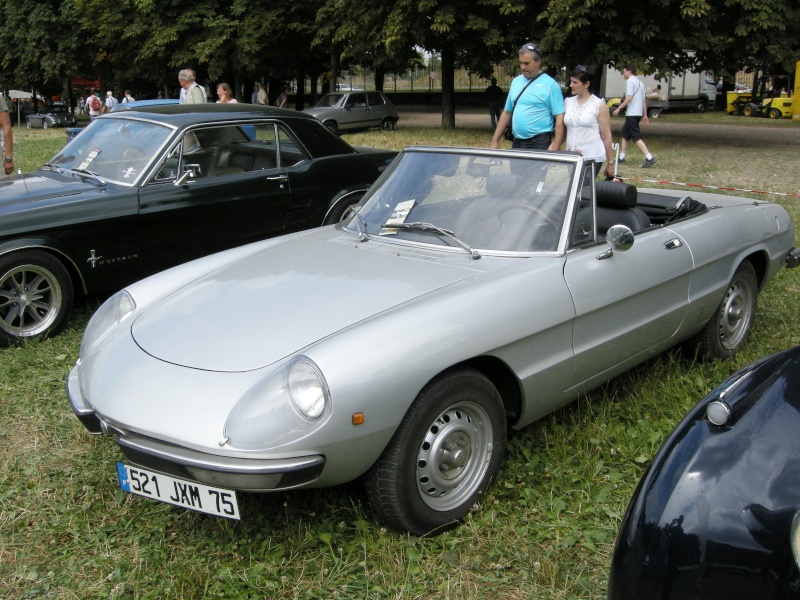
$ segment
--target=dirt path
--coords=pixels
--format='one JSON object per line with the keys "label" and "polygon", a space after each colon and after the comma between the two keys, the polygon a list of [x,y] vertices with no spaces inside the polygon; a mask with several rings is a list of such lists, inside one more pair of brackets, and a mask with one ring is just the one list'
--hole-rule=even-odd
{"label": "dirt path", "polygon": [[[737,123],[731,125],[719,124],[693,124],[669,122],[668,117],[650,121],[649,125],[643,127],[643,134],[647,140],[653,137],[666,139],[673,138],[684,140],[695,145],[714,147],[722,144],[744,148],[762,148],[768,146],[785,146],[800,147],[800,123],[788,127],[758,126],[759,120],[752,119],[746,124],[740,121],[746,118],[730,117]],[[400,126],[437,127],[441,125],[441,114],[437,112],[400,111]],[[458,111],[456,118],[456,128],[485,128],[488,136],[490,126],[488,113],[471,111]],[[617,136],[624,121],[620,118],[613,118],[612,123],[612,133]]]}

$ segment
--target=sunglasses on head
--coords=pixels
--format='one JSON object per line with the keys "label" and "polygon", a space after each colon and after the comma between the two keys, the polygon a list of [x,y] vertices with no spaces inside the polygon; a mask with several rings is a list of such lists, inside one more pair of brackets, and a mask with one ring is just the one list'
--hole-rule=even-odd
{"label": "sunglasses on head", "polygon": [[588,67],[585,65],[577,65],[576,68],[577,71],[581,73],[584,73],[588,71]]}
{"label": "sunglasses on head", "polygon": [[540,49],[536,45],[532,44],[525,44],[522,48],[527,51],[533,53],[535,52],[539,57],[541,60],[542,56],[542,53]]}

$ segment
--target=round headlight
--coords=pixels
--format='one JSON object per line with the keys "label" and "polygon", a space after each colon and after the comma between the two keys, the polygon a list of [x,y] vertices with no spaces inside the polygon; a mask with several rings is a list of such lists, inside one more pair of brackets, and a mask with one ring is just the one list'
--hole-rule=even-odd
{"label": "round headlight", "polygon": [[122,290],[107,300],[95,313],[90,320],[84,333],[80,350],[80,356],[84,357],[102,341],[112,330],[129,316],[136,308],[136,303],[127,291]]}
{"label": "round headlight", "polygon": [[302,415],[310,419],[317,419],[323,414],[328,394],[328,390],[322,375],[314,364],[306,359],[300,358],[290,365],[288,373],[288,391],[293,404]]}

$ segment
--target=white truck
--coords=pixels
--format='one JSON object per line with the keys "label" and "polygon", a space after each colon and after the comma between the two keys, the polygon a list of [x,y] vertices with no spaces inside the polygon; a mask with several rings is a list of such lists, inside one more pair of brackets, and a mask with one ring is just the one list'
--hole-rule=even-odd
{"label": "white truck", "polygon": [[[661,110],[680,108],[690,109],[696,112],[703,112],[708,109],[715,107],[717,90],[715,78],[712,73],[705,71],[697,73],[688,71],[680,74],[667,75],[660,79],[653,76],[636,73],[637,77],[646,88],[648,95],[647,103],[649,116],[653,118],[660,116]],[[608,100],[615,98],[624,98],[626,82],[621,71],[609,66],[604,74],[600,96]],[[656,95],[661,95],[660,99],[656,99]]]}

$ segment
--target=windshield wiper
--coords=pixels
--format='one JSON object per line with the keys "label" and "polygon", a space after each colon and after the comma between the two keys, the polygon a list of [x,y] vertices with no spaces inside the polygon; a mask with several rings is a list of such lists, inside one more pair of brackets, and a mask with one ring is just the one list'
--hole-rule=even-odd
{"label": "windshield wiper", "polygon": [[453,231],[447,230],[439,227],[431,223],[423,222],[399,223],[387,222],[382,226],[387,229],[396,229],[420,231],[436,233],[447,237],[453,240],[464,249],[468,251],[474,260],[480,259],[481,257],[477,250],[473,248],[458,238]]}
{"label": "windshield wiper", "polygon": [[48,162],[43,165],[42,165],[41,169],[46,170],[52,170],[59,173],[62,173],[63,171],[61,168],[49,162]]}
{"label": "windshield wiper", "polygon": [[98,175],[97,173],[89,171],[90,170],[79,168],[74,168],[69,170],[71,171],[85,177],[87,176],[96,180],[102,185],[106,185],[107,182]]}

